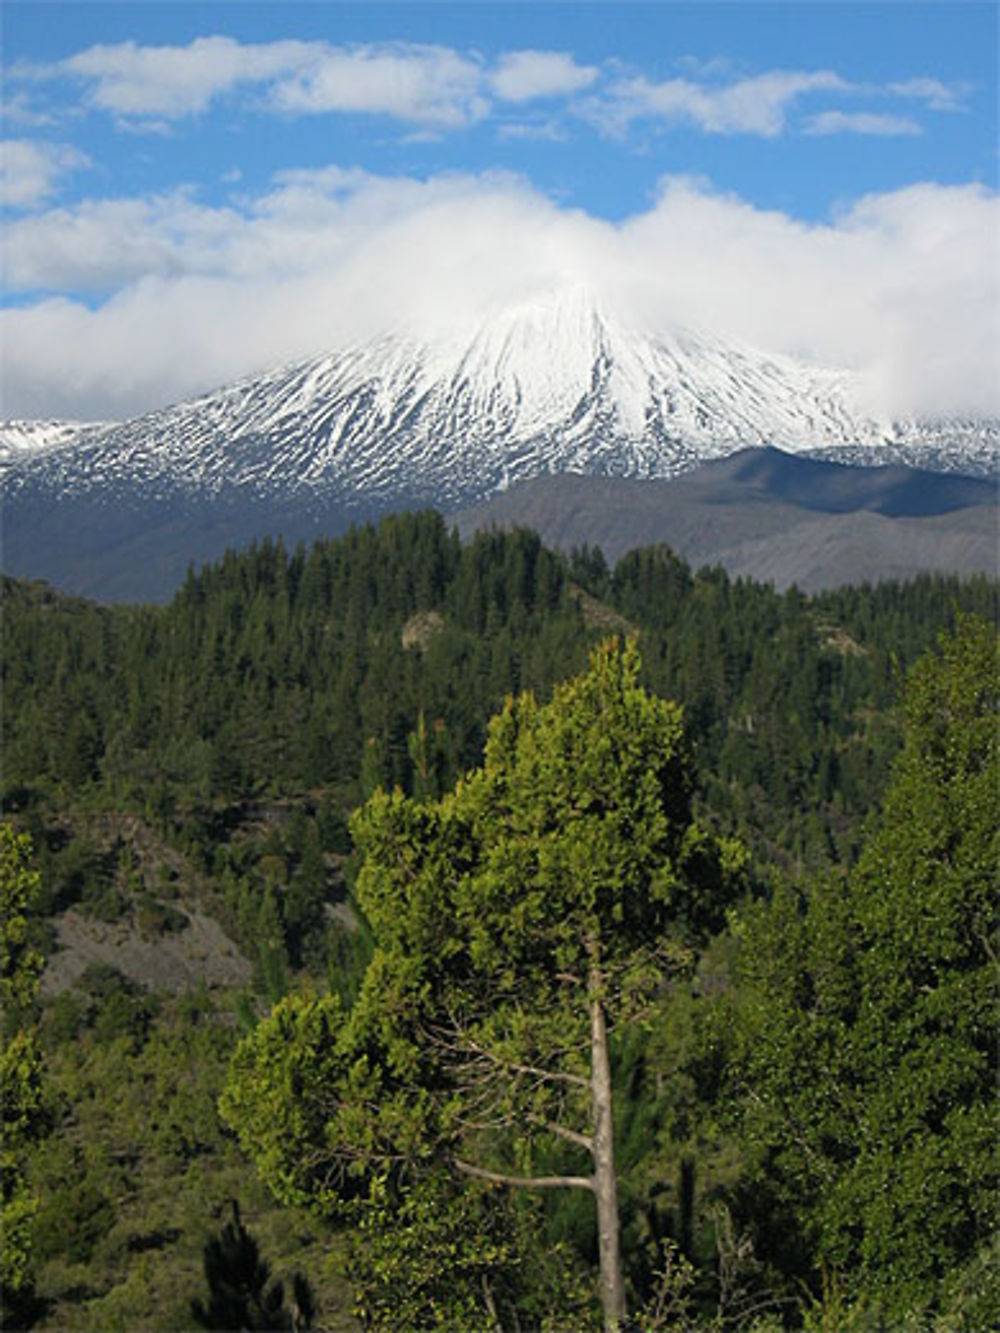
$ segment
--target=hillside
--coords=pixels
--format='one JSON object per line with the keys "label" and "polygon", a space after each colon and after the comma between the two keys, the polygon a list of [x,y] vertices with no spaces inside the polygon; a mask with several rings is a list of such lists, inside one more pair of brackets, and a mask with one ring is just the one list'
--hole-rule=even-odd
{"label": "hillside", "polygon": [[745,450],[665,482],[572,476],[546,476],[523,482],[481,504],[453,516],[463,536],[490,526],[533,528],[550,545],[567,552],[580,545],[595,545],[612,563],[634,547],[666,542],[693,566],[720,565],[731,575],[814,592],[865,581],[904,580],[918,573],[996,573],[1000,521],[997,487],[990,480],[893,466],[861,467],[789,455],[775,449]]}
{"label": "hillside", "polygon": [[[62,596],[43,585],[4,580],[4,816],[31,835],[42,885],[31,914],[31,939],[48,959],[33,1017],[43,1045],[54,1129],[28,1153],[29,1178],[40,1202],[34,1232],[39,1330],[125,1326],[171,1333],[188,1325],[190,1299],[205,1289],[200,1255],[230,1214],[234,1197],[278,1275],[307,1272],[327,1328],[354,1329],[346,1272],[358,1277],[360,1231],[274,1202],[216,1115],[234,1046],[284,995],[319,993],[350,1009],[372,952],[372,937],[352,898],[356,867],[346,824],[352,809],[379,785],[432,800],[481,761],[487,721],[510,693],[530,687],[544,701],[610,631],[637,633],[648,688],[681,701],[698,792],[694,810],[712,836],[738,834],[751,854],[746,891],[759,896],[778,875],[804,890],[813,873],[839,884],[854,864],[901,739],[893,706],[904,669],[963,611],[996,618],[996,581],[935,577],[808,597],[691,569],[664,546],[631,553],[611,569],[595,548],[561,557],[528,531],[481,533],[463,545],[436,514],[400,515],[304,550],[265,542],[191,575],[169,606],[109,607]],[[689,1253],[711,1272],[713,1199],[735,1200],[749,1151],[719,1125],[715,1065],[698,1044],[708,998],[731,991],[731,937],[698,948],[697,972],[670,992],[658,1029],[619,1048],[619,1075],[628,1085],[623,1181],[641,1205],[625,1216],[637,1282],[651,1288],[644,1255],[678,1227],[663,1199],[693,1175]],[[560,1275],[584,1263],[590,1240],[586,1214],[558,1202],[517,1216],[534,1253],[559,1255]],[[691,1115],[711,1131],[697,1148],[688,1142]]]}

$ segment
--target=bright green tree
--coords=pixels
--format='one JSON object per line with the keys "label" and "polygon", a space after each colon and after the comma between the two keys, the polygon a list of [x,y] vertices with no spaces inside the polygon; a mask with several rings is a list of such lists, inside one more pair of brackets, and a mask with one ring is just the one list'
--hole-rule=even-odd
{"label": "bright green tree", "polygon": [[[552,702],[541,707],[529,693],[510,701],[491,724],[484,763],[440,801],[420,802],[378,790],[354,819],[353,832],[363,862],[355,892],[377,941],[358,1001],[346,1017],[332,1001],[288,1000],[238,1052],[222,1111],[284,1198],[329,1200],[360,1172],[433,1164],[474,1180],[527,1189],[580,1188],[596,1198],[604,1326],[618,1328],[625,1318],[614,1145],[611,1030],[643,1014],[668,971],[688,963],[691,939],[716,918],[740,861],[739,848],[718,846],[692,819],[689,769],[679,706],[652,697],[638,684],[638,651],[612,642],[595,651],[588,673],[556,689]],[[298,1029],[322,1062],[318,1084],[311,1058],[288,1048],[288,1037]],[[555,1171],[549,1164],[561,1150],[567,1165]]]}
{"label": "bright green tree", "polygon": [[44,1127],[41,1055],[25,1014],[36,993],[42,959],[28,942],[28,908],[40,889],[39,875],[31,867],[31,843],[27,835],[17,834],[9,824],[0,824],[0,991],[6,1023],[13,1028],[12,1035],[4,1037],[0,1058],[0,1109],[2,1113],[2,1134],[0,1138],[0,1286],[5,1304],[14,1305],[31,1287],[30,1226],[37,1204],[24,1177],[24,1153],[27,1146],[41,1135]]}
{"label": "bright green tree", "polygon": [[[998,978],[997,925],[1000,811],[998,639],[992,627],[968,619],[913,671],[906,694],[904,745],[877,829],[846,884],[830,880],[813,887],[803,907],[787,893],[744,924],[741,956],[742,1124],[760,1174],[761,1191],[777,1201],[784,1231],[802,1236],[814,1262],[838,1273],[852,1294],[877,1306],[890,1321],[943,1304],[963,1269],[989,1272],[982,1252],[1000,1224],[996,1119]],[[1000,1316],[1000,1293],[994,1279],[990,1307],[977,1306],[983,1328]]]}

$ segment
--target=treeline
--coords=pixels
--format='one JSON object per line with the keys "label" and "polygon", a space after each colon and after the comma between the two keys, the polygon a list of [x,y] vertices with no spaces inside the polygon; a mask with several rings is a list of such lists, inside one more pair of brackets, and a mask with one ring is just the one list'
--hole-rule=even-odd
{"label": "treeline", "polygon": [[609,572],[598,552],[583,550],[567,560],[545,549],[532,532],[480,534],[464,547],[436,514],[397,516],[307,549],[266,542],[191,575],[169,607],[104,607],[61,598],[38,586],[4,580],[4,800],[9,809],[29,806],[39,789],[114,801],[162,821],[213,803],[325,790],[344,813],[378,784],[441,791],[480,757],[487,719],[509,693],[530,687],[542,697],[585,662],[589,644],[610,629],[640,631],[647,685],[683,702],[709,804],[722,820],[753,825],[785,853],[839,853],[838,834],[879,794],[896,740],[881,715],[897,694],[901,675],[961,610],[996,616],[996,582],[932,577],[811,598],[729,578],[720,568],[694,573],[665,547],[631,553]]}

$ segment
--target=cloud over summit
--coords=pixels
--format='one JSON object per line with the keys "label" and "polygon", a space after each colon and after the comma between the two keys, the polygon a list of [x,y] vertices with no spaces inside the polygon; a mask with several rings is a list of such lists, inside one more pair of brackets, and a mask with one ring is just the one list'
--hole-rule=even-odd
{"label": "cloud over summit", "polygon": [[875,408],[888,414],[1000,413],[995,366],[1000,305],[995,250],[1000,204],[983,186],[921,186],[864,198],[825,224],[807,224],[685,178],[666,178],[652,206],[618,223],[560,206],[518,177],[503,173],[445,174],[422,180],[331,169],[282,173],[265,193],[226,207],[208,207],[182,191],[151,200],[96,201],[13,224],[8,230],[8,271],[13,287],[97,292],[90,305],[79,298],[43,299],[3,314],[8,415],[118,417],[158,406],[276,363],[334,348],[404,322],[432,336],[477,319],[543,285],[584,282],[621,314],[651,330],[697,325],[756,346],[865,372]]}

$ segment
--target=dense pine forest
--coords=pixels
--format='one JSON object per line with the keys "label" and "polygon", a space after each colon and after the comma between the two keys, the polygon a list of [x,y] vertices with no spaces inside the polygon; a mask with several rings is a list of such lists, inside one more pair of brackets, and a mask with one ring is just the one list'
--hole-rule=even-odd
{"label": "dense pine forest", "polygon": [[[805,597],[687,567],[665,546],[632,552],[611,570],[596,549],[556,555],[529,532],[482,534],[463,545],[436,514],[397,516],[306,549],[265,542],[190,575],[169,606],[98,606],[9,578],[3,581],[4,1326],[104,1330],[216,1328],[426,1329],[979,1330],[1000,1321],[995,1110],[998,583],[930,577]],[[606,1037],[620,1257],[613,1262],[587,1161],[601,1159],[595,1025]]]}

